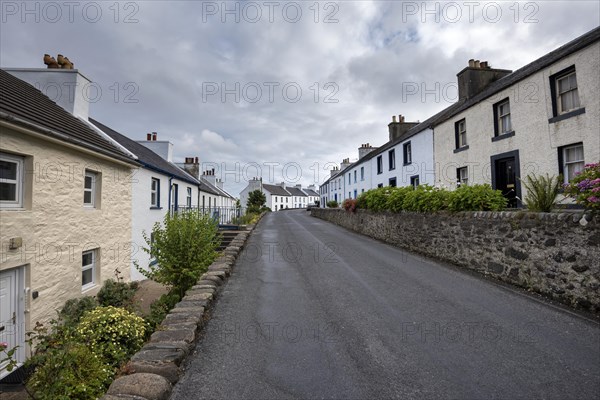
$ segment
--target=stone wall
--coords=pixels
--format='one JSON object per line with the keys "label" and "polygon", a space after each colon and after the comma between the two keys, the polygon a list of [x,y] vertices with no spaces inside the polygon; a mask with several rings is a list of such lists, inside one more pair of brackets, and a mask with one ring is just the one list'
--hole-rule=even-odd
{"label": "stone wall", "polygon": [[410,251],[457,265],[542,294],[571,306],[600,313],[600,216],[582,213],[532,213],[520,211],[512,212],[474,212],[426,214],[405,212],[396,214],[383,212],[377,213],[359,209],[355,214],[339,209],[312,209],[312,215],[354,231]]}

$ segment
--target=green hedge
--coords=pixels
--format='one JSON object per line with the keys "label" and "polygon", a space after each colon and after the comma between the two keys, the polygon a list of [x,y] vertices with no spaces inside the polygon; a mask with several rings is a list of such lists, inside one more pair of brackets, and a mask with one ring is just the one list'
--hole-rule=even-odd
{"label": "green hedge", "polygon": [[426,212],[432,212],[446,210],[455,212],[462,211],[498,211],[506,208],[507,200],[499,190],[494,190],[488,185],[463,185],[453,191],[437,188],[427,185],[420,185],[416,189],[411,186],[407,187],[386,187],[374,189],[361,194],[357,200],[357,208],[366,209],[374,211],[384,211],[399,212],[403,211]]}

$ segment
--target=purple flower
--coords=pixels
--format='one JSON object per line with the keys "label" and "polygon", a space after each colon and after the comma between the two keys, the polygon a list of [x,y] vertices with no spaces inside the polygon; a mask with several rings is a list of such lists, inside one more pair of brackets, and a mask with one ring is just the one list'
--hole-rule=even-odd
{"label": "purple flower", "polygon": [[591,196],[586,199],[591,203],[598,203],[600,202],[600,198],[599,198],[595,196]]}
{"label": "purple flower", "polygon": [[591,188],[590,179],[585,179],[583,180],[577,184],[577,187],[582,191],[587,190]]}

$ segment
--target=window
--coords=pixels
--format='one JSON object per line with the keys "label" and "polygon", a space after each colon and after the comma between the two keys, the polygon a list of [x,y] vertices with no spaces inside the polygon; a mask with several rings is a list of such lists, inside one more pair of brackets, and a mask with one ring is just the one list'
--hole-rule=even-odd
{"label": "window", "polygon": [[580,143],[572,145],[566,146],[559,148],[559,172],[564,176],[564,183],[570,182],[577,173],[582,171],[584,167],[584,155],[583,144]]}
{"label": "window", "polygon": [[96,266],[96,250],[90,250],[82,253],[82,290],[85,290],[94,286],[95,286]]}
{"label": "window", "polygon": [[395,149],[393,149],[388,152],[388,156],[389,168],[390,171],[395,169]]}
{"label": "window", "polygon": [[348,198],[351,199],[352,197],[351,192],[348,192]]}
{"label": "window", "polygon": [[277,200],[277,196],[275,196],[275,202],[279,201]]}
{"label": "window", "polygon": [[379,183],[377,187],[380,188],[384,187],[383,186],[383,183]]}
{"label": "window", "polygon": [[383,171],[383,165],[382,156],[378,156],[377,159],[377,174],[381,174]]}
{"label": "window", "polygon": [[354,170],[354,183],[357,183],[357,172],[358,171]]}
{"label": "window", "polygon": [[494,124],[495,130],[495,136],[497,136],[509,133],[512,131],[512,127],[510,109],[510,103],[508,99],[506,99],[494,105],[494,110],[495,120]]}
{"label": "window", "polygon": [[186,205],[186,207],[191,208],[192,204],[192,189],[191,187],[187,187]]}
{"label": "window", "polygon": [[389,181],[389,186],[392,187],[396,187],[397,185],[397,180],[394,176],[394,178],[390,178]]}
{"label": "window", "polygon": [[412,155],[411,142],[408,142],[403,145],[403,151],[404,165],[407,165],[412,163]]}
{"label": "window", "polygon": [[0,208],[18,208],[23,207],[23,158],[3,153],[0,153]]}
{"label": "window", "polygon": [[463,119],[455,123],[455,148],[458,149],[465,148],[468,146],[467,145],[466,119]]}
{"label": "window", "polygon": [[351,181],[351,173],[348,173],[348,184],[349,184],[353,183]]}
{"label": "window", "polygon": [[86,170],[84,178],[84,206],[91,207],[95,207],[96,188],[97,182],[97,174],[93,172]]}
{"label": "window", "polygon": [[205,195],[202,195],[202,209],[206,208],[205,207]]}
{"label": "window", "polygon": [[364,167],[361,167],[360,173],[361,179],[361,181],[364,181]]}
{"label": "window", "polygon": [[160,180],[155,178],[152,178],[151,183],[151,207],[155,208],[159,208],[160,206]]}
{"label": "window", "polygon": [[578,115],[585,112],[585,108],[581,106],[578,91],[578,87],[575,67],[572,66],[555,74],[550,77],[550,87],[552,99],[552,105],[553,117],[548,121],[551,123],[557,122],[563,119]]}
{"label": "window", "polygon": [[562,114],[580,107],[576,76],[576,72],[574,71],[569,72],[562,76],[556,77],[556,100],[559,114]]}
{"label": "window", "polygon": [[412,186],[416,189],[419,185],[419,176],[417,175],[410,177],[410,182],[411,186]]}
{"label": "window", "polygon": [[467,167],[463,167],[461,168],[457,168],[457,185],[459,186],[464,185],[468,185],[468,171]]}
{"label": "window", "polygon": [[356,188],[354,191],[354,199],[356,199],[358,194]]}

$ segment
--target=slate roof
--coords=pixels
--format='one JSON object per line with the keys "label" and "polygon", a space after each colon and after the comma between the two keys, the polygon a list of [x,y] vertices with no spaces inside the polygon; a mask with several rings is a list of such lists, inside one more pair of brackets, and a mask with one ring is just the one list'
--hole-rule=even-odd
{"label": "slate roof", "polygon": [[422,131],[440,124],[478,103],[513,85],[556,62],[600,40],[600,27],[598,27],[577,38],[506,76],[488,85],[483,91],[469,99],[459,101],[410,129],[405,134],[393,141],[388,142],[376,150],[369,153],[359,160],[327,179],[325,183],[358,165],[384,152],[399,143],[404,141]]}
{"label": "slate roof", "polygon": [[0,119],[34,130],[49,137],[92,150],[110,157],[138,165],[133,158],[109,140],[97,132],[84,121],[73,115],[54,102],[33,86],[0,69]]}
{"label": "slate roof", "polygon": [[219,187],[214,185],[207,180],[201,177],[200,182],[201,180],[201,183],[207,186],[216,194],[234,199],[236,199],[223,189],[219,188]]}
{"label": "slate roof", "polygon": [[154,152],[143,145],[131,139],[95,120],[90,117],[90,122],[101,130],[113,139],[138,157],[138,162],[147,168],[176,178],[200,187],[202,191],[217,195],[220,194],[204,182],[201,182],[174,164],[169,162]]}
{"label": "slate roof", "polygon": [[303,189],[303,190],[307,195],[312,196],[317,196],[318,198],[319,194],[316,191],[309,189]]}
{"label": "slate roof", "polygon": [[272,195],[289,196],[290,196],[290,193],[285,190],[285,189],[278,185],[275,185],[263,184],[263,189],[269,191]]}
{"label": "slate roof", "polygon": [[307,197],[307,194],[305,193],[300,189],[296,187],[286,187],[286,189],[290,194],[294,196],[298,196]]}

